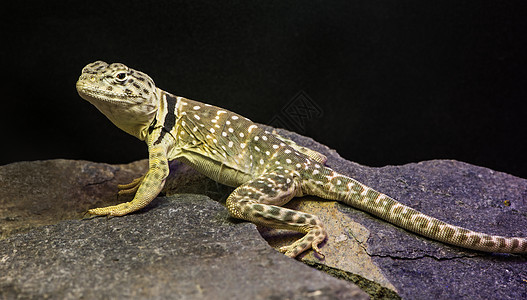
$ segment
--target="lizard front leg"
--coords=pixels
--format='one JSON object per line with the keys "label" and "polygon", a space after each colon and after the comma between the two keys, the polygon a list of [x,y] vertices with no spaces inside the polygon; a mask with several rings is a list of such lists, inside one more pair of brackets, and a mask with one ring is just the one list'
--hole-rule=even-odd
{"label": "lizard front leg", "polygon": [[291,257],[295,257],[301,253],[311,248],[323,257],[318,246],[326,237],[326,233],[323,225],[317,216],[285,208],[280,207],[296,196],[301,196],[300,186],[293,176],[273,173],[268,173],[243,184],[232,192],[226,200],[226,204],[229,211],[234,217],[247,220],[256,224],[262,225],[274,228],[294,230],[306,234],[302,238],[290,245],[282,247],[280,251]]}
{"label": "lizard front leg", "polygon": [[166,155],[166,148],[151,148],[149,158],[149,169],[147,173],[141,177],[136,179],[129,184],[120,186],[119,188],[124,190],[119,191],[119,195],[130,193],[137,191],[132,201],[123,203],[117,205],[91,209],[87,212],[90,214],[99,215],[122,216],[140,209],[144,207],[152,201],[160,192],[165,184],[165,180],[168,175],[169,171],[168,163]]}

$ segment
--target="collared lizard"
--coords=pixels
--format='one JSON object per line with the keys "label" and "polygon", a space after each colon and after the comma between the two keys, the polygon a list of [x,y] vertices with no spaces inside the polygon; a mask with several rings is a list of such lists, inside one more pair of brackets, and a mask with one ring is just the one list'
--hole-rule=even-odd
{"label": "collared lizard", "polygon": [[216,181],[235,188],[226,201],[227,209],[232,216],[258,224],[276,228],[293,230],[306,234],[291,245],[283,247],[279,250],[291,258],[311,248],[322,256],[318,246],[327,236],[324,226],[317,216],[281,207],[294,197],[312,195],[327,199],[339,201],[372,214],[400,227],[438,241],[470,249],[490,252],[527,253],[527,238],[502,237],[477,232],[449,224],[419,212],[399,202],[325,166],[326,157],[318,152],[298,145],[292,141],[273,132],[268,131],[246,118],[222,108],[180,97],[159,89],[148,75],[119,63],[108,64],[100,60],[85,66],[76,86],[80,96],[94,105],[119,128],[147,143],[149,152],[149,169],[146,174],[128,184],[119,186],[119,194],[136,193],[132,201],[112,206],[91,209],[87,212],[94,215],[122,216],[141,209],[153,200],[162,190],[169,172],[168,162],[175,159],[187,164]]}

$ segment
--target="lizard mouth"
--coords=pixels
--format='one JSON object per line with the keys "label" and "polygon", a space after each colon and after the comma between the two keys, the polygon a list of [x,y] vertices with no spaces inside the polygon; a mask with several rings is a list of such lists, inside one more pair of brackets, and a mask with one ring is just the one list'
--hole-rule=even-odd
{"label": "lizard mouth", "polygon": [[110,91],[104,90],[89,84],[83,83],[85,82],[78,81],[76,85],[77,90],[80,96],[84,99],[89,101],[93,99],[100,101],[112,103],[127,104],[136,104],[139,102],[138,98],[142,98],[140,96],[123,93],[117,93]]}

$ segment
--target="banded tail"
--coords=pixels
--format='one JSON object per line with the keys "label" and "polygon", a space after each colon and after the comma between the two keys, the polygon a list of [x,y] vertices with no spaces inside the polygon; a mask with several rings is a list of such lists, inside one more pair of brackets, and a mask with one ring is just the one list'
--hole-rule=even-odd
{"label": "banded tail", "polygon": [[386,195],[376,191],[353,179],[338,173],[328,168],[320,169],[319,177],[311,175],[312,180],[309,185],[307,193],[331,200],[336,200],[374,215],[393,224],[402,228],[432,239],[464,248],[488,252],[515,253],[527,253],[527,237],[506,237],[486,234],[446,223],[440,220],[422,213],[410,207],[405,205]]}

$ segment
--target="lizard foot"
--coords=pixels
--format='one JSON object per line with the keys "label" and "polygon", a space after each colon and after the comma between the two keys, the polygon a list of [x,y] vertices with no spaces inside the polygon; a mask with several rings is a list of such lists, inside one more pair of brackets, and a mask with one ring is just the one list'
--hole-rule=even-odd
{"label": "lizard foot", "polygon": [[96,208],[88,210],[88,214],[103,216],[105,215],[108,216],[123,216],[136,210],[138,209],[133,209],[129,202],[125,202],[127,203],[122,203],[117,205],[104,207]]}
{"label": "lizard foot", "polygon": [[301,253],[311,248],[315,251],[317,255],[324,259],[324,255],[319,248],[318,245],[325,240],[326,236],[326,232],[322,226],[315,226],[303,237],[290,245],[281,247],[279,251],[283,253],[287,256],[293,258],[297,256]]}

